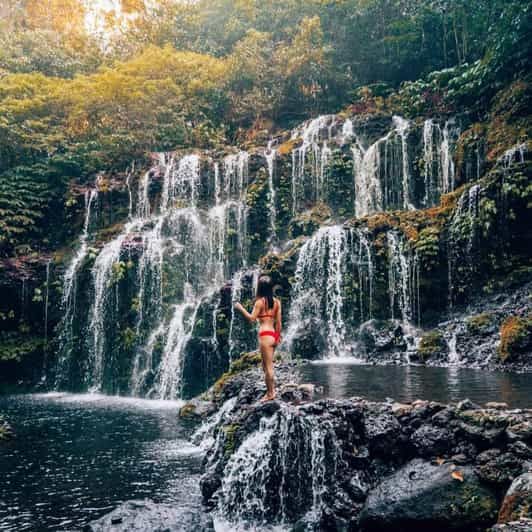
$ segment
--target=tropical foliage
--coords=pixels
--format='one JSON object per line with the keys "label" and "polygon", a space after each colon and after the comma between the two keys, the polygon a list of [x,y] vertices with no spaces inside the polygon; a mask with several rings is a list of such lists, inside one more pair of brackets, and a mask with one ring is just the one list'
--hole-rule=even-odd
{"label": "tropical foliage", "polygon": [[387,105],[408,114],[430,110],[445,112],[463,104],[474,110],[505,86],[529,73],[532,54],[530,35],[532,8],[528,2],[493,0],[200,0],[196,2],[122,0],[120,10],[95,13],[84,0],[4,0],[0,12],[0,256],[24,251],[29,239],[42,240],[47,225],[71,178],[90,179],[97,171],[120,169],[149,152],[186,146],[215,147],[227,141],[233,142],[254,129],[290,125],[316,113],[337,111],[349,104],[369,107]]}

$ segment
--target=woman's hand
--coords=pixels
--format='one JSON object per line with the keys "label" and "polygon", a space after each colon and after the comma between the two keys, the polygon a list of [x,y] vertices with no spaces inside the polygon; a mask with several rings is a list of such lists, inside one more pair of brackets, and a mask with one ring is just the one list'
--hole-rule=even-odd
{"label": "woman's hand", "polygon": [[240,311],[243,309],[243,308],[240,302],[235,302],[234,305],[234,309]]}

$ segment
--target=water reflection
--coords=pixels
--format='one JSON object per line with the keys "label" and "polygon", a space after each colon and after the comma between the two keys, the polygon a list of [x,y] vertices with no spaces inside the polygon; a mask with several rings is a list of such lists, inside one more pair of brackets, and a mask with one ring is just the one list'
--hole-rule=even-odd
{"label": "water reflection", "polygon": [[0,456],[0,531],[78,529],[91,520],[99,517],[126,500],[149,497],[157,502],[170,502],[185,511],[197,512],[201,507],[199,480],[202,455],[187,442],[190,428],[179,422],[177,414],[178,403],[148,401],[87,395],[50,394],[42,395],[0,397],[0,411],[8,417],[16,435],[14,440],[2,445]]}
{"label": "water reflection", "polygon": [[355,396],[360,396],[373,400],[382,400],[389,398],[399,401],[411,401],[417,399],[426,399],[444,402],[457,401],[468,398],[480,405],[490,401],[504,402],[514,408],[532,408],[532,374],[523,374],[496,372],[491,372],[453,367],[443,368],[416,366],[375,366],[341,363],[317,364],[307,364],[298,370],[303,381],[317,384],[323,387],[326,396],[338,399]]}

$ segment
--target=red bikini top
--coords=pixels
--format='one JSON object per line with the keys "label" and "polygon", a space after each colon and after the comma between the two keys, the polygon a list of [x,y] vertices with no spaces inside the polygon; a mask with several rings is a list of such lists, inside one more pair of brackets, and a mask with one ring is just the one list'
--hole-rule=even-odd
{"label": "red bikini top", "polygon": [[[263,314],[258,316],[259,319],[268,318],[274,318],[273,308],[271,314]],[[268,307],[266,298],[263,298],[265,305],[266,309]],[[275,300],[274,302],[274,308],[275,306]]]}

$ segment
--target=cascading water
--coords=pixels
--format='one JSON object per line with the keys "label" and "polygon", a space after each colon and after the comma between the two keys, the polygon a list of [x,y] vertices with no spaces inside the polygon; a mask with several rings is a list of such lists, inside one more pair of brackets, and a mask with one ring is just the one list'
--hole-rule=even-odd
{"label": "cascading water", "polygon": [[[328,143],[332,136],[332,130],[336,123],[336,117],[332,115],[324,115],[305,123],[302,127],[295,130],[292,135],[292,140],[302,139],[301,145],[292,151],[292,188],[293,214],[297,213],[302,205],[307,201],[317,202],[326,199],[327,175],[331,152]],[[326,139],[322,140],[323,131],[327,132]]]}
{"label": "cascading water", "polygon": [[[289,325],[286,337],[286,342],[290,349],[294,340],[302,331],[315,329],[317,324],[321,324],[323,328],[322,332],[326,345],[326,356],[340,356],[345,349],[345,327],[343,315],[344,299],[343,282],[348,251],[346,230],[341,226],[321,228],[316,234],[303,245],[299,255],[295,276],[295,284],[289,318]],[[315,335],[321,331],[314,331]]]}
{"label": "cascading water", "polygon": [[[88,361],[88,367],[80,367],[87,385],[96,390],[111,391],[121,390],[138,395],[173,397],[182,390],[189,340],[193,339],[198,347],[196,328],[210,345],[200,344],[205,355],[231,361],[253,344],[231,308],[236,300],[253,296],[248,268],[248,215],[249,154],[241,150],[214,161],[210,155],[166,153],[154,155],[155,165],[137,178],[137,189],[132,191],[133,165],[126,177],[129,219],[120,234],[102,248],[92,268],[92,288],[87,309],[80,310],[80,333],[89,332],[74,358]],[[381,211],[431,205],[454,186],[454,168],[452,161],[456,130],[451,120],[442,127],[429,119],[423,127],[423,176],[415,173],[415,124],[397,116],[391,118],[388,131],[374,131],[327,114],[310,121],[294,131],[290,141],[299,143],[292,153],[292,196],[287,196],[294,214],[314,203],[341,196],[333,179],[338,168],[347,168],[347,181],[351,183],[349,157],[352,153],[354,185],[349,209],[341,216],[362,216]],[[349,351],[359,326],[368,320],[389,318],[381,311],[382,293],[390,299],[391,316],[409,324],[420,320],[417,259],[397,233],[385,236],[388,252],[388,286],[381,288],[380,252],[372,234],[361,228],[349,229],[338,226],[322,229],[303,245],[298,261],[286,341],[289,346],[310,326],[317,329],[316,356],[338,356]],[[276,178],[285,179],[276,167],[283,150],[274,148],[274,140],[258,153],[265,161],[268,176],[267,223],[269,236],[264,249],[276,250],[278,216],[287,200],[276,189]],[[78,251],[65,275],[65,314],[63,325],[64,336],[73,339],[66,326],[73,319],[76,278],[87,253],[94,193],[87,196],[86,223]],[[233,279],[231,293],[222,289],[228,279]],[[336,153],[342,156],[342,165],[337,165]],[[345,305],[352,293],[354,305]],[[65,348],[64,359],[72,354]],[[426,197],[418,198],[421,189]]]}
{"label": "cascading water", "polygon": [[[125,370],[129,373],[127,390],[133,394],[172,398],[180,394],[185,353],[193,330],[199,308],[219,290],[224,281],[245,265],[247,258],[246,197],[249,155],[244,151],[224,158],[222,172],[217,162],[214,167],[214,188],[206,192],[202,178],[201,160],[199,155],[156,154],[156,166],[139,177],[135,202],[131,190],[131,171],[126,178],[129,198],[129,220],[120,234],[102,248],[92,267],[93,297],[85,319],[89,335],[80,349],[86,352],[87,365],[82,371],[85,385],[95,391],[110,391],[115,389],[115,381]],[[73,287],[81,264],[87,254],[91,207],[96,196],[94,192],[87,197],[86,221],[80,248],[65,276],[65,303],[71,306]],[[119,365],[120,338],[127,338],[133,353],[129,369]],[[135,315],[134,325],[120,331],[116,328],[123,318],[124,304],[129,304]],[[124,278],[135,279],[136,293],[130,301],[121,284]],[[216,338],[217,308],[212,311],[212,337]],[[153,202],[153,190],[160,190],[157,204]],[[69,310],[65,315],[65,323],[72,318]],[[219,349],[215,341],[211,348]]]}
{"label": "cascading water", "polygon": [[449,306],[451,310],[457,293],[469,290],[473,275],[477,267],[475,256],[476,241],[479,233],[479,225],[480,203],[482,192],[480,185],[476,184],[467,189],[461,196],[449,227],[448,256],[448,290]]}
{"label": "cascading water", "polygon": [[89,248],[89,239],[93,205],[97,201],[98,193],[96,189],[86,192],[84,197],[85,203],[85,211],[83,229],[79,241],[79,246],[68,267],[65,272],[63,279],[62,298],[61,305],[63,312],[62,320],[59,326],[60,331],[59,340],[59,356],[57,370],[56,380],[60,382],[65,376],[64,374],[67,369],[64,365],[71,358],[74,340],[73,335],[73,322],[76,310],[76,297],[77,291],[76,282],[78,273],[83,263],[87,256]]}
{"label": "cascading water", "polygon": [[419,297],[419,268],[417,257],[411,251],[401,236],[392,230],[387,233],[387,241],[389,253],[388,265],[389,281],[388,289],[390,298],[391,319],[395,319],[395,312],[397,308],[400,313],[400,319],[405,324],[411,324],[420,320]]}
{"label": "cascading water", "polygon": [[[367,319],[372,320],[373,295],[374,287],[374,269],[372,247],[367,233],[360,229],[351,229],[350,233],[350,237],[352,248],[352,253],[351,262],[356,269],[356,273],[358,281],[358,301],[360,313],[360,323],[364,323]],[[354,245],[357,241],[358,246]]]}
{"label": "cascading water", "polygon": [[353,163],[355,198],[355,213],[358,218],[376,212],[393,208],[400,208],[406,210],[415,209],[411,197],[411,177],[408,144],[408,138],[410,127],[410,122],[398,116],[394,116],[392,122],[394,126],[392,130],[365,149],[362,140],[354,133],[350,133],[356,140],[351,147]]}
{"label": "cascading water", "polygon": [[305,516],[312,522],[320,522],[323,499],[334,484],[337,458],[336,436],[332,426],[309,414],[299,415],[298,411],[287,408],[269,418],[261,418],[259,429],[246,438],[229,460],[226,466],[221,488],[218,492],[218,504],[217,513],[222,520],[234,523],[258,524],[267,518],[269,523],[289,524]]}
{"label": "cascading water", "polygon": [[452,155],[452,151],[455,140],[459,134],[459,129],[455,126],[454,121],[447,121],[442,129],[440,125],[431,119],[427,119],[424,124],[423,135],[424,155],[423,159],[424,163],[424,196],[423,205],[427,207],[437,204],[442,194],[445,194],[454,190],[455,170]]}
{"label": "cascading water", "polygon": [[272,143],[274,142],[270,141],[264,155],[267,163],[268,175],[269,199],[269,211],[270,233],[270,245],[274,245],[276,238],[276,196],[274,184],[275,158],[276,160],[277,152]]}

